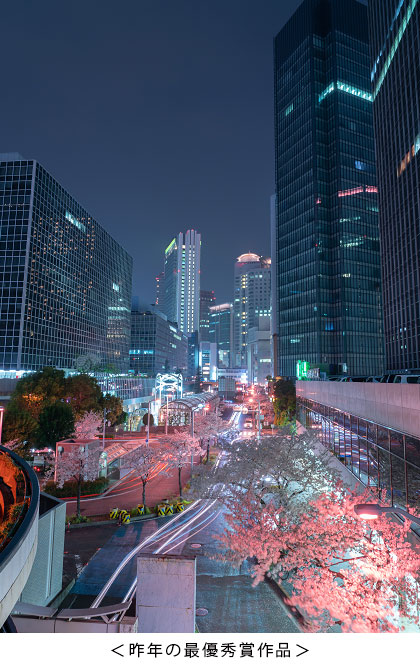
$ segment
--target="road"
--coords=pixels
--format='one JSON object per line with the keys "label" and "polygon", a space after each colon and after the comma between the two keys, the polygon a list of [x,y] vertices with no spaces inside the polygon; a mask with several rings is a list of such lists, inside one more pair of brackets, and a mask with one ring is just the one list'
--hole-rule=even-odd
{"label": "road", "polygon": [[[81,573],[73,589],[61,606],[67,607],[82,608],[90,607],[96,598],[95,606],[120,602],[126,596],[135,579],[136,565],[137,552],[182,554],[189,556],[195,555],[197,559],[197,584],[196,603],[197,609],[203,609],[208,612],[203,616],[197,616],[197,628],[201,632],[301,632],[300,628],[273,589],[264,582],[253,588],[249,562],[245,562],[238,568],[213,557],[221,551],[216,538],[226,530],[223,506],[217,500],[210,503],[199,502],[185,513],[171,518],[153,519],[115,528],[114,533],[102,547],[98,549]],[[76,531],[71,531],[70,541],[77,550]],[[81,528],[77,530],[81,538],[91,528]],[[116,576],[111,577],[116,570],[120,570]],[[102,591],[102,599],[97,598]],[[65,549],[69,549],[68,541]]]}

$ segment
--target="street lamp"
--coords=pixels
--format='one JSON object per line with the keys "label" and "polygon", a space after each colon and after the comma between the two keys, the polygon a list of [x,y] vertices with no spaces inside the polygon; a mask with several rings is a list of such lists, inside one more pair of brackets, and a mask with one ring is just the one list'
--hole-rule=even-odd
{"label": "street lamp", "polygon": [[378,504],[371,503],[355,504],[354,510],[357,515],[366,520],[373,520],[378,518],[382,514],[390,514],[394,513],[400,516],[407,518],[412,522],[420,525],[420,518],[396,506],[389,506],[383,507]]}

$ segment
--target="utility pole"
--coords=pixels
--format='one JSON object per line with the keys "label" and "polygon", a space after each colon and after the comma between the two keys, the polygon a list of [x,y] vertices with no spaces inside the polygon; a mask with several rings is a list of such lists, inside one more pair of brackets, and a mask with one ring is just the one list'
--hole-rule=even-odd
{"label": "utility pole", "polygon": [[106,408],[104,408],[103,413],[103,436],[102,440],[103,440],[102,444],[103,448],[103,452],[105,449],[105,435],[106,419],[106,415],[107,411]]}
{"label": "utility pole", "polygon": [[149,445],[150,427],[150,400],[148,403],[148,411],[147,416],[148,414],[147,425],[147,432],[146,441],[146,445]]}

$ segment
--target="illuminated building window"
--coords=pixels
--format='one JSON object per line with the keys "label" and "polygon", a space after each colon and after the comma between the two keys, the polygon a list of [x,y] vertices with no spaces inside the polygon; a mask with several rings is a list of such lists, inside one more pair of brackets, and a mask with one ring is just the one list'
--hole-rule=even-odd
{"label": "illuminated building window", "polygon": [[[389,68],[403,36],[415,8],[417,4],[418,0],[411,0],[408,7],[405,15],[401,22],[399,29],[395,37],[375,87],[373,96],[375,99],[387,74]],[[387,35],[387,39],[389,38],[390,30]],[[378,58],[375,66],[375,70],[378,63]],[[379,57],[380,60],[382,53],[382,50]],[[400,8],[397,10],[399,14]]]}
{"label": "illuminated building window", "polygon": [[318,98],[318,102],[320,103],[331,93],[335,90],[341,91],[367,101],[372,102],[373,98],[372,94],[367,91],[362,90],[350,84],[345,83],[340,81],[330,83],[328,87],[320,94]]}

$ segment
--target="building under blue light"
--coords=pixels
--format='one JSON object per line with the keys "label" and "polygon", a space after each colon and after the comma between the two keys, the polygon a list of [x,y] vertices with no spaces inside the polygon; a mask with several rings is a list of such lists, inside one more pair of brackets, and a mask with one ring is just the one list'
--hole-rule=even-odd
{"label": "building under blue light", "polygon": [[372,95],[369,63],[366,7],[354,0],[305,0],[275,39],[276,222],[274,226],[272,260],[277,264],[273,272],[277,320],[273,328],[278,342],[276,375],[295,376],[296,360],[306,360],[313,367],[329,368],[331,373],[347,373],[351,375],[368,375],[382,372],[382,357],[378,212],[373,133]]}
{"label": "building under blue light", "polygon": [[128,371],[132,277],[132,258],[78,202],[36,160],[26,160],[17,154],[0,154],[0,311],[0,372],[31,370],[35,371],[45,366],[53,366],[73,370],[77,357],[89,354],[94,355],[102,367],[119,372]]}

